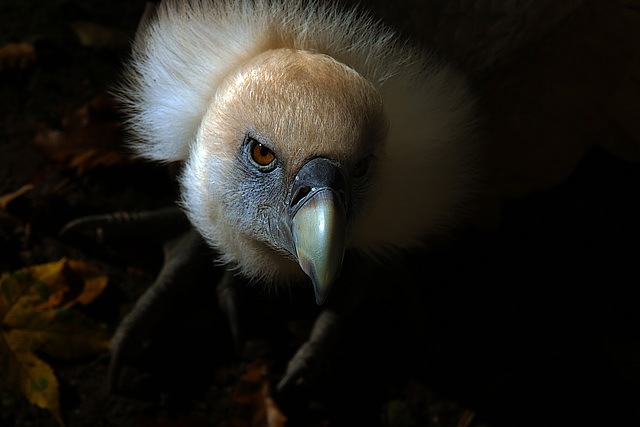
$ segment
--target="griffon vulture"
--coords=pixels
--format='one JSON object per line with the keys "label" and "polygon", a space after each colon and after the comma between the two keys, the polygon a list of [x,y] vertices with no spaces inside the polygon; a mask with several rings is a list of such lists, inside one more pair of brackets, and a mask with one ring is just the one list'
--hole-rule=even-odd
{"label": "griffon vulture", "polygon": [[[340,6],[336,2],[267,0],[215,1],[167,0],[144,14],[118,95],[127,113],[133,151],[152,161],[184,163],[179,179],[182,193],[180,204],[194,229],[169,256],[161,275],[121,325],[113,342],[112,381],[123,349],[141,333],[145,319],[157,317],[162,293],[180,286],[175,275],[188,269],[188,258],[198,251],[200,235],[218,253],[218,260],[232,273],[269,286],[289,286],[296,283],[312,283],[316,301],[322,305],[332,287],[339,288],[344,251],[355,251],[376,260],[418,246],[455,223],[473,195],[478,176],[476,166],[476,103],[465,77],[439,55],[412,42],[359,8]],[[477,1],[471,11],[464,2],[429,2],[434,26],[422,28],[440,49],[486,80],[488,70],[500,58],[530,40],[538,40],[580,6],[580,1],[560,6],[553,2],[524,2],[520,5]],[[164,221],[168,229],[181,222],[177,213],[159,213],[80,219],[66,229],[89,228],[109,222],[117,225]],[[320,315],[312,342],[328,341],[335,317],[329,309]],[[283,384],[301,377],[294,363]],[[480,29],[491,28],[493,43],[484,39]],[[467,24],[476,16],[479,20],[477,26]],[[358,265],[350,277],[357,281]]]}

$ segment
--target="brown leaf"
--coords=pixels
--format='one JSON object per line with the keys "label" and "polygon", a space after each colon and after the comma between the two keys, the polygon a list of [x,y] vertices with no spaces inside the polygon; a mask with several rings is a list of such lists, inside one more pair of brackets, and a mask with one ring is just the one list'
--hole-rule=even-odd
{"label": "brown leaf", "polygon": [[36,54],[34,46],[28,43],[10,43],[0,48],[0,72],[6,69],[15,68],[22,69],[26,68],[34,62],[36,58]]}
{"label": "brown leaf", "polygon": [[[103,292],[108,283],[108,277],[105,275],[95,266],[79,260],[70,260],[68,261],[70,269],[80,276],[84,283],[84,285],[80,294],[76,296],[75,301],[87,306],[90,303]],[[70,305],[67,302],[67,307]]]}
{"label": "brown leaf", "polygon": [[41,291],[41,297],[45,292],[49,295],[46,300],[34,307],[34,310],[43,310],[63,306],[68,309],[78,302],[84,305],[88,304],[101,294],[108,282],[108,277],[100,272],[97,267],[82,261],[64,258],[59,261],[26,268],[28,272],[34,278],[43,282],[49,289]]}
{"label": "brown leaf", "polygon": [[76,169],[78,175],[99,167],[106,167],[130,163],[130,157],[121,147],[122,138],[121,119],[115,110],[114,101],[109,95],[103,93],[81,107],[65,115],[62,121],[61,129],[54,129],[44,124],[39,124],[33,143],[45,153],[49,158],[58,163],[69,168]]}
{"label": "brown leaf", "polygon": [[0,196],[0,209],[6,209],[9,203],[14,200],[26,193],[34,188],[33,184],[26,184],[17,190],[7,194]]}
{"label": "brown leaf", "polygon": [[283,427],[288,419],[280,410],[271,396],[268,379],[268,366],[266,362],[257,360],[253,362],[242,376],[239,383],[233,393],[232,397],[234,401],[240,404],[236,415],[232,421],[234,426],[239,427]]}

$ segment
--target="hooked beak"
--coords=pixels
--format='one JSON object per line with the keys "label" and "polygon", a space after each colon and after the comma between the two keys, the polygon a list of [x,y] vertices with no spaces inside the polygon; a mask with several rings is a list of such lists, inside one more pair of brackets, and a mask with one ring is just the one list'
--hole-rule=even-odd
{"label": "hooked beak", "polygon": [[328,159],[318,158],[311,161],[301,168],[292,187],[292,231],[296,253],[300,267],[312,280],[317,304],[322,304],[328,296],[331,287],[339,275],[341,268],[346,244],[346,211],[342,195],[344,194],[344,178],[338,167]]}

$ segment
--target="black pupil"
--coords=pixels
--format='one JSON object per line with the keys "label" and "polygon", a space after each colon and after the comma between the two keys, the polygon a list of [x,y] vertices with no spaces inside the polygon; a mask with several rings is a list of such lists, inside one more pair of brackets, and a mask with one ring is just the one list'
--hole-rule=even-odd
{"label": "black pupil", "polygon": [[264,157],[268,156],[270,152],[267,148],[261,145],[260,146],[260,155]]}

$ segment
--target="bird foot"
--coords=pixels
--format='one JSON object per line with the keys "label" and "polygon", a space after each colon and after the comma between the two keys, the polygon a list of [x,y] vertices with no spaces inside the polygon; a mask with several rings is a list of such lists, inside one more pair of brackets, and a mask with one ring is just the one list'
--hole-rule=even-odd
{"label": "bird foot", "polygon": [[230,330],[236,355],[241,354],[242,340],[240,330],[240,326],[239,312],[238,308],[240,304],[238,291],[239,279],[231,272],[226,269],[224,275],[218,283],[216,289],[220,309],[226,316]]}
{"label": "bird foot", "polygon": [[132,357],[160,321],[170,312],[172,307],[192,286],[198,282],[197,272],[200,271],[199,264],[211,261],[202,255],[210,253],[200,235],[194,230],[189,230],[164,245],[165,260],[162,268],[155,280],[136,302],[133,308],[124,318],[118,326],[115,332],[110,345],[111,359],[108,372],[108,385],[110,390],[116,390],[119,375],[126,360]]}
{"label": "bird foot", "polygon": [[[132,309],[123,319],[115,331],[110,347],[111,358],[108,370],[107,384],[110,391],[116,390],[120,374],[126,362],[135,356],[148,336],[171,308],[173,304],[197,282],[196,272],[202,271],[199,267],[203,262],[210,263],[211,252],[197,231],[192,228],[179,208],[172,207],[153,211],[145,211],[137,213],[118,213],[83,217],[70,222],[61,231],[61,235],[79,234],[99,243],[116,239],[146,238],[163,243],[164,263],[156,279],[139,298]],[[338,306],[330,300],[315,322],[308,341],[304,343],[289,362],[287,370],[277,385],[278,392],[282,393],[312,382],[322,370],[327,355],[342,331],[343,305]],[[217,285],[218,305],[227,318],[236,355],[241,353],[242,341],[239,315],[240,295],[238,290],[240,279],[227,269]]]}
{"label": "bird foot", "polygon": [[64,226],[60,232],[60,236],[75,235],[81,235],[99,243],[103,243],[108,240],[129,238],[133,235],[141,239],[148,239],[152,241],[166,241],[191,228],[189,221],[178,207],[174,206],[155,210],[137,212],[133,213],[119,212],[108,214],[86,216],[71,221]]}
{"label": "bird foot", "polygon": [[119,324],[111,341],[110,348],[111,357],[107,380],[109,390],[115,390],[120,373],[126,360],[132,358],[141,348],[144,341],[180,297],[197,281],[196,273],[202,270],[198,267],[204,262],[210,263],[210,251],[197,231],[193,230],[181,210],[175,206],[154,211],[146,211],[135,213],[116,213],[83,217],[70,222],[62,228],[60,235],[82,235],[98,243],[116,239],[131,239],[133,235],[138,239],[146,239],[163,243],[164,263],[156,279],[139,298],[132,309]]}
{"label": "bird foot", "polygon": [[342,318],[339,313],[329,308],[325,308],[319,315],[314,324],[309,338],[298,350],[288,364],[286,372],[278,383],[276,389],[280,394],[296,387],[302,386],[311,382],[315,379],[322,369],[328,353],[331,349],[340,335],[342,330]]}
{"label": "bird foot", "polygon": [[[373,268],[362,273],[362,269],[345,268],[340,279],[336,284],[325,306],[316,319],[312,328],[309,338],[298,350],[289,362],[285,373],[276,386],[276,390],[282,394],[301,386],[311,383],[322,371],[330,353],[342,334],[354,313],[361,307],[367,293],[365,286],[372,283]],[[347,254],[346,266],[364,265],[364,260],[352,257],[355,254]]]}

